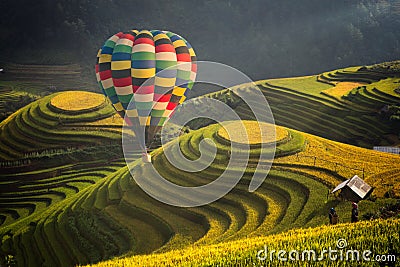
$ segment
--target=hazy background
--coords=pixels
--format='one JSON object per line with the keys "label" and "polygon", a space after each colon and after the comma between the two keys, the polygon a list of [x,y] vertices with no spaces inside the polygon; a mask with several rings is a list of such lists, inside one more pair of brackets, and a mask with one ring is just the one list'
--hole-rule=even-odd
{"label": "hazy background", "polygon": [[126,31],[132,29],[166,29],[184,36],[193,46],[200,60],[210,60],[224,63],[237,68],[256,80],[265,78],[312,74],[344,66],[370,64],[400,58],[400,0],[323,0],[251,0],[247,1],[221,0],[192,1],[184,0],[173,1],[113,0],[0,0],[0,9],[2,13],[0,19],[0,61],[43,64],[78,63],[88,66],[94,65],[97,50],[109,36],[119,31]]}

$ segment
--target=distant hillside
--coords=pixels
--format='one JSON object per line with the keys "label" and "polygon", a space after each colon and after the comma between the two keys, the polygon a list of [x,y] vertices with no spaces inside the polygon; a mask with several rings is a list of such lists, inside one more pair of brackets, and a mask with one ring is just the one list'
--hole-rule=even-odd
{"label": "distant hillside", "polygon": [[5,10],[0,19],[0,61],[15,62],[29,64],[60,64],[83,63],[92,67],[98,49],[110,35],[120,31],[127,31],[133,28],[170,30],[183,36],[192,44],[200,60],[207,60],[225,63],[242,71],[255,80],[271,77],[283,77],[315,73],[348,65],[368,64],[395,59],[399,52],[400,37],[397,33],[400,25],[398,0],[360,0],[356,1],[338,0],[332,2],[312,0],[303,0],[295,5],[289,0],[251,0],[246,2],[225,0],[191,1],[184,0],[172,1],[114,0],[83,0],[77,1],[61,0],[55,1],[1,0],[0,9]]}
{"label": "distant hillside", "polygon": [[[52,150],[63,149],[70,147],[74,148],[81,147],[89,147],[101,144],[110,144],[117,143],[121,137],[121,118],[117,117],[113,109],[102,95],[86,92],[64,92],[44,97],[20,109],[5,120],[0,123],[0,159],[5,160],[15,160],[29,158],[31,154],[36,154],[50,155]],[[59,98],[66,103],[70,103],[74,101],[80,105],[78,110],[69,110],[69,106],[60,108],[52,100]],[[93,106],[86,107],[84,101],[85,97],[93,101],[93,96],[98,96]]]}
{"label": "distant hillside", "polygon": [[[369,148],[376,145],[399,145],[400,125],[399,121],[391,118],[392,112],[387,108],[392,105],[400,106],[400,74],[399,61],[365,67],[354,67],[336,70],[317,75],[302,77],[264,80],[255,82],[265,96],[271,108],[276,124],[288,127],[337,141]],[[231,105],[243,119],[254,119],[253,115],[249,108],[234,95],[235,90],[245,90],[248,86],[242,85],[230,90],[225,90],[211,94],[207,96],[219,99]],[[252,108],[263,109],[258,103],[253,103]]]}

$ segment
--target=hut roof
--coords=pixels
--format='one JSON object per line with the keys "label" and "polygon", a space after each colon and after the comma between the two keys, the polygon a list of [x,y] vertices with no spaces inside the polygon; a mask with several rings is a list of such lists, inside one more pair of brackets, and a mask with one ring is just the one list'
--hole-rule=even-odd
{"label": "hut roof", "polygon": [[343,182],[338,185],[332,192],[333,193],[339,190],[345,188],[343,187],[348,187],[362,199],[369,193],[372,188],[371,186],[370,186],[364,181],[359,177],[356,174],[354,177]]}

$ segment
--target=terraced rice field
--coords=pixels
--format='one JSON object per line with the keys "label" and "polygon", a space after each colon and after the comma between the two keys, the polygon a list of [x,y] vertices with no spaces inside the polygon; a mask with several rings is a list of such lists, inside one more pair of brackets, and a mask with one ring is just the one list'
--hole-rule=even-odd
{"label": "terraced rice field", "polygon": [[[223,138],[228,141],[239,143],[252,145],[257,144],[263,143],[280,142],[284,141],[287,137],[288,133],[286,129],[269,124],[260,122],[252,121],[243,121],[243,127],[238,127],[237,123],[228,123],[222,128],[218,131],[218,136]],[[230,136],[229,133],[233,133],[235,135]]]}
{"label": "terraced rice field", "polygon": [[121,149],[119,144],[121,136],[121,119],[112,128],[108,124],[105,128],[102,123],[91,125],[114,116],[114,112],[101,95],[85,92],[73,92],[74,97],[79,94],[88,101],[79,108],[64,105],[71,93],[66,92],[47,96],[21,109],[0,124],[0,166],[2,170],[0,177],[0,226],[8,225],[33,214],[42,212],[52,204],[59,202],[93,184],[125,165],[121,155]]}
{"label": "terraced rice field", "polygon": [[59,109],[64,112],[72,112],[72,113],[81,111],[86,111],[93,110],[103,105],[104,107],[106,104],[106,100],[105,96],[99,94],[87,92],[79,91],[67,91],[52,97],[50,101],[50,105],[55,108]]}
{"label": "terraced rice field", "polygon": [[[400,241],[398,235],[400,228],[400,221],[398,220],[365,222],[354,224],[343,224],[335,226],[327,226],[290,231],[285,233],[263,237],[251,238],[246,238],[236,241],[224,242],[216,245],[198,246],[189,246],[184,249],[171,251],[166,253],[118,258],[92,265],[98,267],[123,266],[216,266],[302,266],[315,264],[326,267],[331,266],[348,266],[353,263],[359,266],[379,266],[378,262],[372,262],[375,256],[380,253],[387,257],[389,255],[388,251],[399,251]],[[356,256],[350,253],[346,256],[347,249],[342,249],[344,259],[340,261],[340,248],[338,252],[338,260],[330,260],[327,254],[321,257],[322,250],[330,247],[335,250],[338,239],[345,239],[349,248],[360,251],[360,261],[355,262]],[[363,260],[361,255],[364,250],[373,251],[374,255]],[[314,250],[316,254],[309,256],[307,252],[303,254],[304,250]],[[279,256],[287,260],[279,260],[277,252],[282,250],[286,253]],[[395,265],[395,258],[391,257],[386,263]],[[290,251],[294,251],[292,257],[288,255]],[[364,238],[354,238],[356,236]]]}
{"label": "terraced rice field", "polygon": [[354,82],[337,82],[335,86],[324,90],[320,93],[322,94],[326,94],[329,96],[331,96],[340,99],[341,97],[346,95],[353,89],[364,85],[364,83]]}
{"label": "terraced rice field", "polygon": [[105,144],[109,145],[119,141],[121,137],[121,124],[111,127],[97,122],[114,117],[114,110],[103,100],[93,107],[89,109],[84,108],[80,110],[64,110],[52,104],[52,98],[63,98],[67,93],[59,93],[44,97],[20,109],[4,121],[0,123],[0,159],[11,161],[29,157],[34,152],[40,153],[44,151],[50,151],[55,149],[68,147],[73,148]]}
{"label": "terraced rice field", "polygon": [[69,90],[85,90],[95,91],[97,87],[95,79],[88,79],[93,76],[89,75],[85,75],[85,70],[78,64],[62,65],[29,65],[10,63],[2,64],[2,67],[6,72],[1,76],[0,85],[5,86],[16,91],[20,91],[29,92],[33,94],[40,94],[44,91],[53,91],[51,92]]}
{"label": "terraced rice field", "polygon": [[91,160],[86,159],[80,163],[73,163],[45,169],[41,171],[32,171],[19,167],[17,173],[8,174],[4,173],[0,174],[0,226],[10,225],[16,221],[29,216],[35,213],[39,214],[48,208],[52,204],[59,202],[93,184],[119,169],[125,165],[123,161]]}
{"label": "terraced rice field", "polygon": [[[287,133],[277,145],[276,161],[262,186],[254,193],[248,192],[248,185],[259,159],[260,150],[253,147],[250,151],[250,158],[243,177],[235,188],[221,199],[211,204],[195,208],[179,208],[160,203],[147,195],[139,188],[129,174],[127,167],[121,168],[65,199],[50,206],[40,214],[36,213],[1,229],[1,234],[10,233],[5,237],[10,251],[14,252],[18,263],[68,266],[79,263],[91,263],[110,258],[114,255],[150,253],[154,251],[163,252],[195,246],[213,245],[222,242],[236,242],[244,238],[261,236],[283,232],[289,229],[316,226],[326,223],[326,212],[332,205],[342,214],[341,221],[349,221],[346,203],[340,203],[332,197],[327,198],[327,192],[335,185],[347,177],[347,173],[336,170],[334,165],[319,166],[305,161],[299,161],[296,156],[305,157],[328,148],[333,161],[333,155],[342,155],[346,151],[355,150],[346,166],[355,169],[365,157],[370,157],[371,161],[380,160],[382,166],[376,166],[382,171],[379,176],[385,179],[384,165],[400,169],[398,156],[382,154],[377,152],[371,156],[370,151],[341,144],[288,129],[284,129]],[[217,124],[191,132],[163,148],[153,151],[153,164],[162,176],[177,184],[185,186],[195,186],[214,181],[228,165],[227,150],[231,148],[229,142],[219,135],[222,126]],[[199,144],[201,139],[212,139],[217,148],[217,154],[212,164],[203,171],[191,173],[177,169],[166,160],[164,151],[179,143],[181,152],[189,159],[197,159],[200,155]],[[149,165],[137,161],[134,176],[143,176],[150,180]],[[393,179],[393,186],[398,186],[399,179]],[[205,147],[202,152],[207,154],[209,150]],[[27,243],[34,238],[35,244]]]}
{"label": "terraced rice field", "polygon": [[29,103],[32,102],[37,99],[37,96],[24,92],[11,90],[11,89],[0,85],[0,122],[6,118],[24,105]]}
{"label": "terraced rice field", "polygon": [[[348,203],[342,202],[327,193],[338,183],[357,174],[375,187],[373,196],[379,198],[389,195],[400,197],[400,158],[396,155],[382,153],[339,143],[298,131],[313,133],[336,140],[368,147],[384,139],[380,144],[393,144],[392,127],[376,114],[383,103],[400,103],[395,89],[399,80],[395,75],[357,68],[348,68],[315,76],[261,81],[257,84],[269,102],[278,125],[275,136],[262,137],[248,107],[239,101],[234,91],[247,89],[246,85],[199,98],[194,108],[207,109],[207,97],[222,99],[234,107],[244,120],[247,130],[235,136],[229,137],[219,123],[193,131],[152,152],[153,165],[164,178],[181,186],[198,186],[214,181],[227,169],[232,174],[238,173],[243,160],[236,161],[230,157],[231,142],[250,143],[250,151],[238,150],[239,155],[250,153],[241,181],[226,195],[214,203],[194,208],[179,208],[161,203],[148,196],[136,183],[134,178],[143,178],[152,181],[150,165],[136,160],[132,177],[123,159],[120,144],[122,120],[116,116],[111,106],[101,97],[81,92],[87,103],[73,102],[75,92],[60,93],[44,97],[19,110],[0,124],[0,239],[0,265],[6,265],[6,256],[11,254],[19,266],[70,266],[100,262],[120,255],[127,258],[104,262],[102,266],[126,265],[143,266],[241,266],[263,265],[254,254],[266,244],[273,249],[292,249],[304,244],[318,247],[333,246],[339,237],[348,239],[350,245],[368,249],[373,246],[377,253],[388,253],[387,247],[399,252],[398,242],[399,220],[364,222],[356,225],[320,226],[327,223],[326,212],[333,206],[340,215],[340,222],[350,222]],[[264,183],[252,194],[247,190],[256,168],[263,163],[259,154],[272,152],[269,144],[273,139],[277,141],[274,163]],[[178,158],[177,150],[190,160],[208,160],[214,151],[211,142],[215,145],[216,155],[206,169],[196,172],[185,172],[167,161],[165,152],[171,152],[173,159]],[[325,93],[342,82],[364,84],[340,96]],[[238,129],[236,122],[226,123],[227,129]],[[256,103],[250,103],[255,110],[265,108]],[[67,73],[76,79],[77,72]],[[64,67],[54,69],[60,74]],[[259,142],[264,142],[267,146],[263,149]],[[151,255],[131,256],[155,252]],[[190,194],[179,196],[190,199]],[[219,114],[210,107],[209,112]],[[354,235],[365,237],[353,239]],[[153,187],[161,186],[153,182]]]}
{"label": "terraced rice field", "polygon": [[[393,124],[383,119],[379,112],[385,105],[400,103],[400,95],[394,91],[398,86],[400,79],[394,75],[368,71],[360,71],[356,68],[348,68],[319,75],[287,79],[262,80],[256,83],[266,98],[274,116],[276,124],[341,142],[369,148],[375,145],[396,145],[400,144]],[[337,84],[342,82],[353,83],[361,83],[366,85],[355,88],[341,97],[333,96],[327,93],[327,89],[333,91]],[[242,119],[255,119],[247,104],[241,103],[234,108]],[[221,91],[207,96],[223,99],[227,91]],[[257,103],[250,103],[254,109],[264,109]],[[247,85],[242,85],[231,90],[246,90]]]}

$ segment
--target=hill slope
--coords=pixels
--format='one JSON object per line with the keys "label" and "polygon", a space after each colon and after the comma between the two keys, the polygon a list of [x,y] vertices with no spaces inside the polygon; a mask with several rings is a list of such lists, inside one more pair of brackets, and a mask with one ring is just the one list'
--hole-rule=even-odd
{"label": "hill slope", "polygon": [[45,97],[22,108],[0,124],[0,165],[1,169],[0,180],[0,226],[11,224],[35,213],[40,213],[52,204],[63,200],[112,173],[125,165],[121,155],[121,149],[119,144],[121,136],[121,119],[113,117],[114,112],[105,101],[103,96],[91,93],[74,91],[55,94]]}
{"label": "hill slope", "polygon": [[[99,263],[91,266],[105,267],[110,266],[202,266],[280,266],[277,264],[290,264],[290,266],[304,266],[318,263],[318,266],[346,266],[357,259],[357,254],[345,254],[350,249],[358,250],[360,254],[356,266],[375,266],[373,262],[380,259],[374,257],[382,254],[387,264],[394,264],[396,260],[396,254],[400,249],[400,242],[398,234],[400,230],[400,219],[395,220],[364,222],[356,224],[342,224],[335,226],[326,226],[290,231],[280,234],[255,238],[245,238],[237,241],[225,242],[216,245],[200,246],[190,246],[184,249],[158,254],[120,258]],[[330,260],[328,253],[322,254],[323,249],[329,250],[329,247],[339,252],[331,254],[333,259],[337,254],[337,260]],[[337,249],[338,240],[346,240],[347,248]],[[369,250],[373,253],[364,260],[362,254],[365,250]],[[307,253],[303,251],[315,250],[315,258]],[[277,256],[279,250],[284,250],[286,254]],[[340,259],[340,251],[343,251],[343,260]],[[295,251],[290,258],[289,254],[291,250]],[[278,257],[287,259],[280,261]],[[355,236],[364,238],[352,238]]]}
{"label": "hill slope", "polygon": [[[161,252],[185,247],[190,244],[205,245],[280,232],[295,228],[321,225],[326,223],[326,211],[332,206],[336,206],[342,221],[349,221],[346,205],[332,198],[327,199],[326,194],[329,189],[353,173],[349,168],[356,168],[366,157],[375,163],[377,174],[385,180],[391,188],[399,188],[398,170],[394,174],[383,171],[389,166],[394,169],[400,169],[399,157],[341,144],[288,129],[282,129],[285,133],[279,142],[276,162],[264,183],[254,194],[247,191],[248,184],[259,158],[260,150],[253,148],[250,152],[250,158],[245,174],[237,186],[226,196],[214,203],[196,208],[178,208],[163,204],[151,198],[142,191],[130,177],[127,167],[120,169],[62,201],[56,203],[40,213],[35,213],[0,229],[3,239],[2,253],[15,255],[19,265],[53,265],[68,266],[79,263],[92,263],[126,253],[135,254],[148,253],[154,251]],[[199,142],[204,138],[209,138],[214,141],[217,147],[217,156],[211,165],[203,171],[195,173],[187,173],[176,168],[169,164],[161,148],[153,152],[154,167],[166,178],[178,184],[190,186],[207,183],[217,178],[221,172],[227,165],[227,151],[229,144],[219,131],[221,126],[217,124],[190,133],[171,143],[163,149],[170,149],[179,144],[182,153],[189,159],[199,158]],[[337,170],[334,164],[321,166],[302,160],[298,161],[296,157],[314,156],[318,149],[330,151],[328,160],[340,160],[339,156],[348,157],[342,152],[354,150],[350,160],[344,164],[345,171]],[[148,165],[141,164],[139,160],[134,175],[143,176],[150,180]],[[386,185],[377,183],[376,193],[387,191]],[[373,176],[367,173],[366,178],[373,182]],[[202,153],[209,154],[206,146]]]}
{"label": "hill slope", "polygon": [[[400,104],[399,84],[400,80],[399,62],[392,62],[386,64],[376,65],[368,67],[353,67],[334,71],[312,76],[294,78],[263,80],[255,83],[267,99],[277,124],[337,141],[369,148],[375,145],[399,145],[399,124],[389,120],[387,115],[383,110],[385,106],[393,104]],[[228,90],[224,90],[207,96],[219,99],[230,104],[243,119],[253,119],[254,117],[248,106],[239,100]],[[247,85],[242,85],[230,90],[233,92],[252,88]],[[257,103],[251,103],[253,109],[264,109]]]}
{"label": "hill slope", "polygon": [[0,123],[0,159],[5,160],[13,160],[25,158],[32,152],[42,152],[46,150],[69,147],[89,146],[104,143],[117,142],[121,136],[121,119],[117,117],[114,124],[113,122],[114,111],[106,101],[104,97],[98,99],[94,106],[87,109],[83,102],[77,110],[72,110],[64,107],[58,108],[52,101],[53,98],[59,97],[63,101],[67,102],[84,97],[91,98],[92,94],[96,97],[98,94],[83,92],[74,92],[72,96],[65,92],[47,96],[22,108]]}
{"label": "hill slope", "polygon": [[[339,143],[284,127],[278,127],[277,146],[274,163],[266,180],[255,193],[248,192],[249,182],[260,161],[260,153],[270,153],[269,148],[261,151],[255,131],[244,175],[236,187],[221,199],[211,204],[195,208],[178,208],[163,204],[146,195],[132,178],[124,162],[120,145],[122,119],[114,118],[111,106],[101,97],[89,93],[69,92],[47,96],[24,107],[0,123],[0,152],[2,172],[0,176],[0,264],[4,266],[9,254],[13,256],[19,266],[67,266],[97,262],[117,256],[161,252],[185,248],[192,245],[199,247],[240,240],[254,242],[243,238],[276,234],[295,228],[318,226],[327,223],[326,212],[331,207],[336,207],[342,222],[349,222],[348,204],[326,194],[338,183],[357,174],[375,187],[372,198],[379,198],[376,203],[369,201],[360,203],[361,210],[366,212],[379,204],[381,197],[400,197],[400,164],[399,157]],[[368,147],[374,144],[399,144],[394,135],[397,128],[378,114],[383,104],[398,103],[398,71],[390,65],[389,71],[386,65],[361,68],[351,68],[309,77],[261,81],[257,83],[270,103],[277,123],[335,139]],[[188,186],[202,185],[214,180],[228,167],[230,140],[217,123],[191,132],[152,152],[154,166],[167,179],[177,184]],[[201,171],[193,173],[183,171],[169,163],[164,153],[168,150],[176,158],[176,145],[186,158],[196,161],[202,153],[209,158],[213,150],[210,143],[201,141],[207,139],[215,143],[217,153],[210,166]],[[241,117],[252,119],[251,111],[233,94],[237,90],[247,90],[247,85],[197,98],[198,108],[207,109],[207,97],[218,98],[236,108]],[[151,180],[150,166],[137,161],[133,176]],[[252,261],[235,251],[232,261]],[[83,94],[82,99],[94,99],[83,104],[70,95]],[[237,173],[236,161],[227,169],[233,174]],[[239,143],[241,138],[238,133],[232,140]],[[231,122],[231,128],[235,129],[238,122]],[[218,264],[218,260],[210,259],[212,263]],[[254,108],[264,109],[255,103]],[[249,128],[255,122],[248,121]]]}

